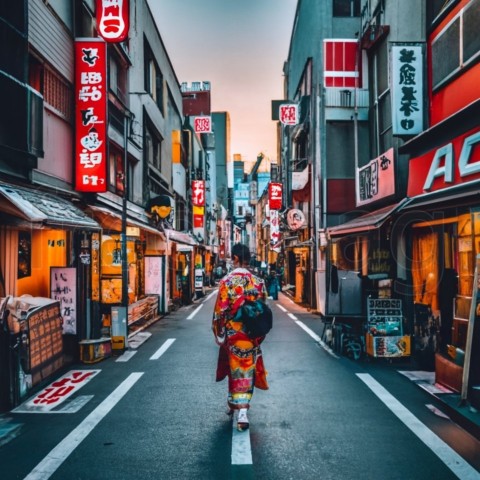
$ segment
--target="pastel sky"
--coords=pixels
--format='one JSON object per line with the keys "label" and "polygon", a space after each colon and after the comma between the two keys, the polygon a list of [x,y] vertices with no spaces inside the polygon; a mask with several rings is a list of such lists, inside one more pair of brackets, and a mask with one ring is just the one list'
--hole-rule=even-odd
{"label": "pastel sky", "polygon": [[275,122],[271,120],[271,100],[283,98],[283,65],[287,58],[297,0],[148,0],[179,82],[211,81],[212,111],[229,111],[231,123],[231,154],[241,154],[244,161],[253,162],[260,151],[272,160],[276,161],[276,135]]}

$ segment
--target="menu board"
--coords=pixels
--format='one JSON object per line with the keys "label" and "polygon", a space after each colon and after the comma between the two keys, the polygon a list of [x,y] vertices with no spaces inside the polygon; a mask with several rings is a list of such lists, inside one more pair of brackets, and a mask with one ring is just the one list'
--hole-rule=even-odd
{"label": "menu board", "polygon": [[63,351],[62,320],[59,301],[42,307],[37,308],[31,311],[27,314],[27,318],[29,341],[29,369],[32,373],[33,383],[36,383],[62,366]]}
{"label": "menu board", "polygon": [[63,334],[77,334],[77,328],[76,291],[77,293],[76,282],[76,268],[60,267],[51,267],[50,282],[50,297],[60,303],[61,314],[63,318]]}
{"label": "menu board", "polygon": [[379,299],[373,299],[369,298],[367,303],[368,325],[370,333],[380,335],[402,335],[402,302],[398,299],[389,299],[385,298]]}

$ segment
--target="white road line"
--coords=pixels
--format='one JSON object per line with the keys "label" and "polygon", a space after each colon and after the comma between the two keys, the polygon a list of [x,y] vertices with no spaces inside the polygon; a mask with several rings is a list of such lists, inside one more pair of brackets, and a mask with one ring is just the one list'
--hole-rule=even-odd
{"label": "white road line", "polygon": [[232,465],[250,465],[253,463],[252,458],[251,446],[250,437],[250,430],[243,431],[241,432],[237,430],[236,425],[236,420],[235,415],[233,415],[232,440],[232,452],[231,457],[232,461]]}
{"label": "white road line", "polygon": [[276,306],[284,312],[288,312],[289,311],[280,304],[276,304]]}
{"label": "white road line", "polygon": [[67,436],[27,475],[24,480],[48,480],[75,449],[124,396],[142,376],[144,372],[137,372],[131,374],[94,410]]}
{"label": "white road line", "polygon": [[217,293],[217,290],[215,290],[211,292],[206,298],[203,303],[207,302],[213,295]]}
{"label": "white road line", "polygon": [[323,342],[321,338],[314,332],[302,322],[297,320],[296,322],[298,326],[299,326],[312,337],[315,341],[319,343],[322,348],[328,353],[335,358],[339,358],[329,346]]}
{"label": "white road line", "polygon": [[449,469],[461,480],[476,480],[480,479],[480,473],[476,470],[442,440],[422,423],[394,397],[380,384],[368,374],[357,373],[357,375],[372,391],[409,429],[426,445],[430,448]]}
{"label": "white road line", "polygon": [[204,305],[203,303],[201,304],[185,319],[189,320],[193,319],[193,318],[196,314],[203,306]]}
{"label": "white road line", "polygon": [[297,321],[298,319],[294,314],[290,313],[288,313],[288,316],[294,320]]}
{"label": "white road line", "polygon": [[126,362],[130,360],[137,352],[139,350],[127,350],[120,356],[116,359],[116,362]]}
{"label": "white road line", "polygon": [[167,350],[173,343],[176,339],[169,339],[164,342],[164,343],[150,358],[150,360],[156,360],[160,358]]}

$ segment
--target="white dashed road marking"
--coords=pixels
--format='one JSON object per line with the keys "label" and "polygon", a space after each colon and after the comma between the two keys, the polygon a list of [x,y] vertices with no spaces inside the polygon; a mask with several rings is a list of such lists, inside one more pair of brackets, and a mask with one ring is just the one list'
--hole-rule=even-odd
{"label": "white dashed road marking", "polygon": [[150,358],[150,360],[156,360],[160,358],[175,341],[177,339],[169,339],[164,342],[164,343]]}

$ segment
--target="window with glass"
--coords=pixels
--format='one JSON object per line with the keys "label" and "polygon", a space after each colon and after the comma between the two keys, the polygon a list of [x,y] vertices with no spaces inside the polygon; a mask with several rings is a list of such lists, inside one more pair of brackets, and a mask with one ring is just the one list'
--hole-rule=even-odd
{"label": "window with glass", "polygon": [[150,47],[145,43],[145,89],[151,96],[159,108],[163,116],[164,113],[164,94],[163,75],[161,71]]}
{"label": "window with glass", "polygon": [[153,127],[150,123],[147,123],[145,130],[145,140],[144,145],[145,157],[148,165],[154,167],[159,173],[161,170],[161,150],[162,138],[160,135]]}
{"label": "window with glass", "polygon": [[360,0],[333,0],[333,17],[355,17],[360,16]]}

